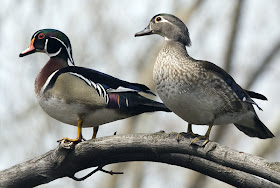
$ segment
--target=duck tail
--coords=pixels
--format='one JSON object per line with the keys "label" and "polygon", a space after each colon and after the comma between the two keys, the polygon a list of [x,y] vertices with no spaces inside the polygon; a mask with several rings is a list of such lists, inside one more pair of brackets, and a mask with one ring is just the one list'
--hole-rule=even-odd
{"label": "duck tail", "polygon": [[247,135],[251,137],[257,137],[261,139],[272,138],[274,137],[273,133],[263,124],[257,116],[256,115],[253,119],[253,121],[246,122],[246,124],[242,124],[240,121],[241,124],[237,123],[234,124],[239,130],[243,132]]}
{"label": "duck tail", "polygon": [[152,100],[145,97],[144,97],[136,92],[121,92],[119,93],[110,93],[109,96],[109,100],[108,107],[111,108],[118,108],[123,112],[124,112],[128,113],[132,115],[136,115],[147,112],[163,111],[167,112],[171,112],[163,103]]}

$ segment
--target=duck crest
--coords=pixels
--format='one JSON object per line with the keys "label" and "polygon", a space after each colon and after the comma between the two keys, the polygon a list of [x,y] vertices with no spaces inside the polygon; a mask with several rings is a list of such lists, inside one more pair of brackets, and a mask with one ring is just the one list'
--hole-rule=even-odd
{"label": "duck crest", "polygon": [[39,95],[41,90],[43,86],[44,86],[48,79],[51,74],[57,70],[68,66],[67,62],[61,58],[55,57],[51,58],[50,59],[41,70],[37,76],[35,82],[35,92],[38,97]]}

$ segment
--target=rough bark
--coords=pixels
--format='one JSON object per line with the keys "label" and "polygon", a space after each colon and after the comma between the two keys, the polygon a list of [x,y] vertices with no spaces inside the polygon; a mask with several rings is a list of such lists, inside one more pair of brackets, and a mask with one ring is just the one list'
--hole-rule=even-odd
{"label": "rough bark", "polygon": [[181,136],[179,143],[176,139],[177,134],[166,134],[163,132],[152,134],[138,134],[118,135],[107,137],[98,138],[93,140],[85,141],[75,145],[71,143],[62,142],[57,148],[31,160],[22,163],[0,172],[0,187],[31,187],[49,182],[59,178],[68,177],[77,180],[75,173],[87,168],[95,167],[99,170],[103,171],[102,167],[109,164],[122,162],[137,161],[144,161],[159,162],[191,169],[201,173],[238,187],[280,187],[280,163],[276,162],[269,162],[262,158],[234,150],[211,141],[204,147],[190,144],[193,138],[188,135]]}

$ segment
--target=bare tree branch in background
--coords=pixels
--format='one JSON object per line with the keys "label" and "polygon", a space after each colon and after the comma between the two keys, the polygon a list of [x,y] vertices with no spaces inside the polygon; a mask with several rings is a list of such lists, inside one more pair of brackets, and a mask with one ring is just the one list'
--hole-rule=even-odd
{"label": "bare tree branch in background", "polygon": [[228,72],[231,72],[231,66],[233,58],[234,51],[237,39],[238,32],[240,27],[239,28],[241,17],[242,19],[242,11],[241,11],[245,1],[239,0],[235,2],[237,3],[236,4],[233,10],[233,16],[232,25],[231,23],[232,28],[230,30],[229,40],[228,47],[225,53],[225,59],[224,70]]}
{"label": "bare tree branch in background", "polygon": [[[247,83],[245,87],[246,88],[251,88],[254,83],[258,78],[260,76],[266,71],[269,66],[273,61],[273,59],[280,51],[280,41],[278,41],[268,54],[265,57],[256,71],[251,75],[250,75]],[[258,148],[257,155],[262,156],[268,155],[269,154],[276,151],[275,150],[275,149],[279,143],[279,139],[275,138],[270,140],[265,144],[266,146]],[[280,135],[280,126],[275,126],[276,128],[277,129],[273,131],[277,138],[277,135]],[[279,122],[275,124],[280,124],[280,120]]]}
{"label": "bare tree branch in background", "polygon": [[253,74],[248,76],[248,81],[245,87],[243,88],[251,88],[251,87],[258,78],[258,77],[262,75],[262,74],[272,62],[273,58],[279,53],[280,49],[280,41],[278,41],[272,49],[265,57],[258,68]]}
{"label": "bare tree branch in background", "polygon": [[193,138],[186,135],[179,143],[176,140],[176,134],[172,135],[161,132],[153,134],[138,134],[122,135],[99,138],[92,140],[82,142],[76,145],[62,142],[55,150],[52,150],[43,155],[0,172],[0,185],[4,187],[29,187],[47,183],[56,179],[64,177],[69,177],[76,180],[75,174],[79,171],[91,167],[98,167],[98,170],[105,171],[101,168],[108,164],[133,161],[146,161],[159,162],[189,168],[237,187],[280,187],[280,163],[269,162],[262,158],[233,150],[214,142],[209,142],[204,148],[196,146],[190,145]]}
{"label": "bare tree branch in background", "polygon": [[[230,33],[229,40],[229,42],[225,57],[225,61],[224,70],[228,72],[229,74],[232,61],[232,60],[234,52],[234,47],[237,39],[237,35],[239,27],[239,23],[242,17],[242,6],[244,5],[244,1],[240,0],[237,0],[236,3],[235,7],[233,10],[233,18],[231,26],[232,26]],[[222,137],[227,129],[228,126],[218,126],[216,130],[216,134],[215,135],[212,139],[216,141],[219,141]]]}

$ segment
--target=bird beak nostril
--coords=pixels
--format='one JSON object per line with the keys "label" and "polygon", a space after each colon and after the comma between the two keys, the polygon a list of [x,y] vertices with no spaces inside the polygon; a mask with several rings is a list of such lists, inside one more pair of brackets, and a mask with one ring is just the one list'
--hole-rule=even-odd
{"label": "bird beak nostril", "polygon": [[149,35],[154,34],[154,30],[150,29],[150,25],[148,25],[145,29],[141,31],[136,33],[135,36],[135,37]]}
{"label": "bird beak nostril", "polygon": [[25,50],[21,53],[20,52],[19,57],[22,57],[30,54],[35,53],[36,50],[34,46],[34,42],[35,38],[34,37],[31,41],[30,46]]}

